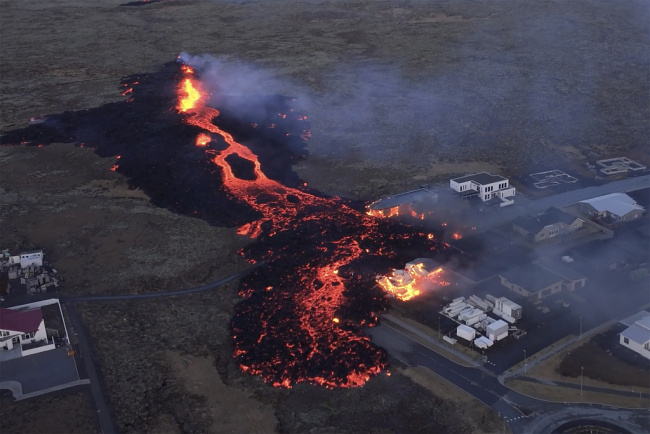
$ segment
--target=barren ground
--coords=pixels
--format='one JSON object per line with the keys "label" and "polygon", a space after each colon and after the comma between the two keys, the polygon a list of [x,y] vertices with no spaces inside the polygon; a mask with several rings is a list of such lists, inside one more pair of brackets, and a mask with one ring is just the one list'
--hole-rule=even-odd
{"label": "barren ground", "polygon": [[[168,1],[130,8],[115,0],[93,3],[77,0],[20,2],[0,0],[0,132],[25,126],[33,116],[94,107],[119,99],[121,77],[155,70],[184,51],[246,63],[264,73],[250,92],[295,95],[304,105],[313,127],[308,159],[295,169],[311,186],[327,193],[369,199],[426,182],[445,180],[449,175],[484,170],[513,174],[532,166],[566,166],[624,154],[648,163],[650,109],[647,103],[649,58],[647,46],[650,22],[647,1],[577,1],[415,2],[371,1],[295,2]],[[302,385],[290,391],[273,389],[255,378],[242,374],[233,363],[227,325],[238,296],[234,284],[210,292],[176,299],[79,307],[93,337],[119,430],[126,432],[165,431],[314,432],[465,432],[493,430],[493,417],[481,410],[466,420],[462,402],[449,396],[446,387],[409,372],[377,377],[360,389],[330,391]],[[0,147],[0,248],[21,249],[40,247],[66,279],[65,294],[113,294],[176,289],[218,279],[246,266],[235,253],[246,242],[233,231],[154,207],[141,192],[127,189],[126,179],[108,170],[114,162],[68,143],[44,147]],[[63,394],[12,405],[3,400],[0,421],[10,421],[14,432],[34,432],[32,404],[58,431],[92,431],[92,416],[81,395]],[[73,426],[67,412],[70,407],[81,413]],[[235,426],[231,413],[241,416]]]}

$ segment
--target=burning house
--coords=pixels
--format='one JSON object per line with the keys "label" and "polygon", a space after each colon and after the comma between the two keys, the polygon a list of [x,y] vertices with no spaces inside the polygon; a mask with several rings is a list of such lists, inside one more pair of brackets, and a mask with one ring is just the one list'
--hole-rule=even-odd
{"label": "burning house", "polygon": [[406,264],[404,270],[394,269],[390,275],[385,276],[381,275],[376,278],[378,285],[389,294],[402,301],[406,301],[410,300],[426,291],[432,290],[438,287],[450,285],[443,278],[444,271],[442,267],[438,266],[433,260],[426,258],[419,258]]}
{"label": "burning house", "polygon": [[486,172],[482,172],[450,180],[450,188],[459,193],[462,198],[478,197],[482,202],[494,201],[494,203],[498,203],[501,207],[513,204],[513,200],[508,198],[515,196],[515,187],[510,186],[508,178],[498,175],[494,175]]}
{"label": "burning house", "polygon": [[423,187],[419,189],[383,198],[368,205],[368,214],[378,217],[409,216],[415,218],[424,219],[426,216],[434,211],[434,206],[438,200],[438,195],[427,188]]}

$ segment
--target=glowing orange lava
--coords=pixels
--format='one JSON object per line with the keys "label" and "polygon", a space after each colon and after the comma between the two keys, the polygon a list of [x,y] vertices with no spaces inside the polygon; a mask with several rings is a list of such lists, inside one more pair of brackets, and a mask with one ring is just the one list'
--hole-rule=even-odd
{"label": "glowing orange lava", "polygon": [[189,78],[185,78],[179,90],[179,102],[177,107],[179,111],[184,113],[197,107],[197,106],[202,98],[202,93],[197,87],[193,80]]}
{"label": "glowing orange lava", "polygon": [[209,135],[204,133],[200,133],[197,137],[195,142],[196,146],[203,147],[207,146],[207,145],[212,139]]}
{"label": "glowing orange lava", "polygon": [[462,239],[462,235],[458,233],[453,233],[453,235],[452,235],[455,240],[459,240]]}
{"label": "glowing orange lava", "polygon": [[[290,379],[292,366],[315,364],[321,363],[326,354],[343,353],[355,347],[359,350],[377,352],[370,342],[369,338],[355,331],[340,327],[340,320],[336,313],[345,300],[346,279],[339,275],[338,270],[358,258],[364,250],[359,247],[360,238],[344,237],[336,242],[336,249],[328,252],[331,257],[329,263],[323,266],[311,265],[300,267],[293,283],[301,288],[311,288],[318,282],[318,290],[295,292],[292,296],[301,327],[293,333],[302,333],[307,346],[287,343],[286,360],[266,360],[241,363],[241,369],[254,375],[259,375],[276,387],[289,387],[298,382],[311,382],[330,388],[360,386],[385,367],[384,362],[376,362],[371,366],[351,366],[344,379],[331,373],[299,376]],[[252,238],[258,237],[264,227],[269,236],[295,228],[298,214],[308,208],[313,210],[310,218],[331,220],[335,215],[338,224],[345,225],[346,219],[358,226],[359,218],[369,232],[376,231],[375,220],[329,198],[318,197],[300,190],[287,187],[266,176],[256,155],[247,147],[236,141],[233,136],[212,123],[221,113],[216,109],[204,105],[201,90],[195,79],[185,78],[179,88],[178,109],[186,114],[192,108],[192,112],[186,119],[187,123],[222,138],[228,148],[207,156],[221,169],[223,185],[233,196],[246,203],[261,215],[259,219],[241,226],[237,232]],[[228,160],[233,155],[252,163],[254,179],[243,179],[236,177]],[[251,349],[239,341],[238,335],[251,331],[234,329],[235,348],[233,356],[243,361]],[[255,344],[263,343],[266,339],[273,338],[281,342],[286,340],[285,336],[278,336],[279,331],[267,328],[261,331]],[[208,134],[202,132],[196,143],[207,143]],[[277,372],[282,363],[286,364],[285,374]],[[265,201],[257,200],[264,195]]]}

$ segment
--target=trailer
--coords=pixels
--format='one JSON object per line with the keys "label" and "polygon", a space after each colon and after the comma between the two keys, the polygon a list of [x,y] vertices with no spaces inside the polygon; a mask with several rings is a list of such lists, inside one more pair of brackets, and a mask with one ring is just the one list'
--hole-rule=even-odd
{"label": "trailer", "polygon": [[490,339],[487,338],[483,336],[480,337],[474,340],[474,344],[477,348],[481,349],[485,349],[488,348],[492,346],[494,342]]}
{"label": "trailer", "polygon": [[508,323],[502,320],[499,320],[491,324],[486,327],[486,334],[489,339],[493,341],[497,341],[507,337],[508,333]]}
{"label": "trailer", "polygon": [[462,324],[457,327],[456,331],[456,335],[459,337],[464,339],[470,342],[474,339],[476,335],[476,331],[472,328]]}
{"label": "trailer", "polygon": [[479,323],[485,319],[486,317],[487,319],[487,314],[483,313],[479,315],[472,318],[470,318],[464,323],[468,326],[473,326],[478,323]]}

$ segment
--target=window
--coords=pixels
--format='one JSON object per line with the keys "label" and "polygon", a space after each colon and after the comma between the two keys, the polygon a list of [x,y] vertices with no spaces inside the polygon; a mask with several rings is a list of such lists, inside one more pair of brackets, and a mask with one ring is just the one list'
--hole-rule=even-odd
{"label": "window", "polygon": [[629,339],[626,337],[625,336],[623,340],[625,344],[629,344]]}

